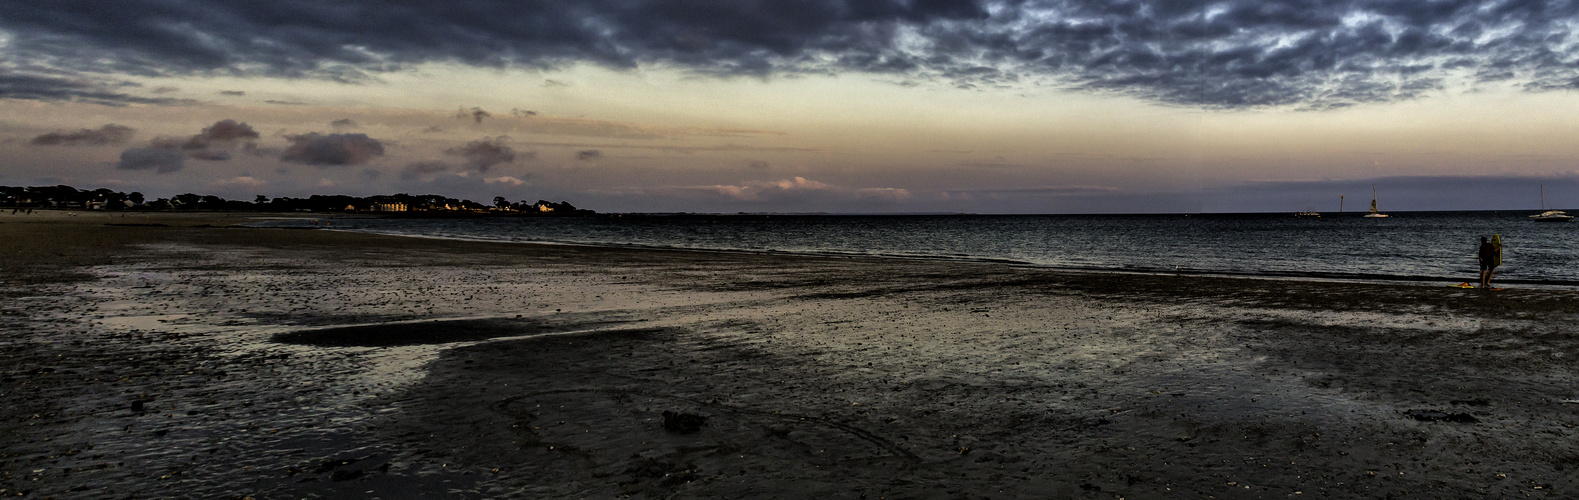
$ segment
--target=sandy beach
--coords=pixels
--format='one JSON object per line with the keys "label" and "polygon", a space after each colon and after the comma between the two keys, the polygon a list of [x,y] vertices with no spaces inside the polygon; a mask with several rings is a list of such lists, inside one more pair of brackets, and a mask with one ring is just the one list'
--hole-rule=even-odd
{"label": "sandy beach", "polygon": [[322,230],[236,228],[251,214],[111,215],[0,215],[0,399],[0,496],[35,498],[1153,498],[1572,498],[1579,495],[1578,291],[1511,288],[1497,292],[1449,287],[1060,271],[1003,264],[622,249],[401,238]]}

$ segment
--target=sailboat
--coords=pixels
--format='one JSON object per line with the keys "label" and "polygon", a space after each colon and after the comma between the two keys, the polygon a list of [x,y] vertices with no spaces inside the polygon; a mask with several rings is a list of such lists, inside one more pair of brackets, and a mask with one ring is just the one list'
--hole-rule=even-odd
{"label": "sailboat", "polygon": [[1389,215],[1380,213],[1377,208],[1376,193],[1373,185],[1373,200],[1371,201],[1369,213],[1363,217],[1372,218],[1381,218],[1390,217]]}
{"label": "sailboat", "polygon": [[1541,189],[1541,209],[1545,211],[1540,214],[1528,216],[1538,222],[1568,222],[1573,220],[1574,216],[1569,215],[1562,211],[1549,209],[1544,194],[1544,187],[1542,184]]}

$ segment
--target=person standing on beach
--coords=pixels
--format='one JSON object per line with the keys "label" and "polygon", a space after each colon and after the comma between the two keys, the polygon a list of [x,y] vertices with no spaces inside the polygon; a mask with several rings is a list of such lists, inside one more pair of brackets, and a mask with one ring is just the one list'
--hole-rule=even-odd
{"label": "person standing on beach", "polygon": [[1483,236],[1481,242],[1478,253],[1478,258],[1480,266],[1480,283],[1482,288],[1489,288],[1494,269],[1498,265],[1499,249]]}

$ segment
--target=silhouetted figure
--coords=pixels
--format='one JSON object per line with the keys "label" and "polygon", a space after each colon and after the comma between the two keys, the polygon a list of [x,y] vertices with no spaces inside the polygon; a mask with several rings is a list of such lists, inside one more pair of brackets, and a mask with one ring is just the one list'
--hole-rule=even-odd
{"label": "silhouetted figure", "polygon": [[1489,288],[1495,267],[1498,265],[1499,249],[1494,245],[1485,237],[1481,237],[1481,243],[1478,253],[1478,258],[1480,266],[1480,283],[1482,288]]}

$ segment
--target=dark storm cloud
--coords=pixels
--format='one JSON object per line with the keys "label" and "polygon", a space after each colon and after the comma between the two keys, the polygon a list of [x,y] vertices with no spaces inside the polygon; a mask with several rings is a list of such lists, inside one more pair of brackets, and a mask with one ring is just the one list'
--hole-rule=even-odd
{"label": "dark storm cloud", "polygon": [[257,139],[261,136],[248,124],[231,119],[225,119],[205,128],[201,132],[190,139],[189,143],[195,145],[206,145],[215,142],[224,142]]}
{"label": "dark storm cloud", "polygon": [[600,150],[583,150],[577,152],[577,159],[583,161],[592,161],[601,158],[602,154]]}
{"label": "dark storm cloud", "polygon": [[347,118],[334,120],[330,123],[330,127],[338,130],[347,129],[353,129],[359,127],[358,123],[351,119]]}
{"label": "dark storm cloud", "polygon": [[480,140],[472,141],[463,146],[456,147],[446,150],[447,154],[464,157],[467,166],[485,174],[493,165],[512,162],[516,157],[516,152],[504,143],[505,137],[500,137],[496,139],[486,137]]}
{"label": "dark storm cloud", "polygon": [[30,143],[34,145],[73,145],[82,144],[91,145],[122,144],[130,140],[136,130],[132,128],[114,124],[106,124],[97,129],[80,129],[76,131],[58,131],[44,134],[33,138]]}
{"label": "dark storm cloud", "polygon": [[125,170],[155,170],[159,173],[168,173],[178,171],[184,168],[184,161],[185,157],[181,152],[157,148],[129,148],[122,153],[115,168]]}
{"label": "dark storm cloud", "polygon": [[305,134],[284,136],[291,143],[282,153],[280,159],[284,161],[319,166],[338,166],[357,165],[369,162],[373,157],[384,155],[384,149],[381,142],[364,134],[320,134],[315,132]]}
{"label": "dark storm cloud", "polygon": [[211,161],[227,161],[233,156],[231,152],[238,144],[247,152],[255,152],[259,150],[255,142],[260,136],[250,125],[231,119],[224,119],[204,128],[200,133],[186,138],[166,136],[156,137],[150,141],[150,148],[183,152],[192,159]]}
{"label": "dark storm cloud", "polygon": [[[137,96],[118,90],[136,86],[118,82],[97,80],[84,77],[67,78],[56,76],[19,73],[0,67],[0,98],[51,101],[76,101],[115,106],[123,106],[132,104],[183,105],[197,104],[194,100],[171,98],[154,98]],[[0,5],[0,10],[7,8]]]}
{"label": "dark storm cloud", "polygon": [[[1317,109],[1418,97],[1443,88],[1453,78],[1517,83],[1530,90],[1579,88],[1579,62],[1571,46],[1578,3],[1561,0],[1332,0],[1239,0],[1183,2],[1167,0],[835,0],[689,1],[593,0],[406,2],[395,5],[376,1],[221,3],[192,0],[129,0],[108,3],[26,0],[0,4],[0,28],[15,34],[7,49],[16,61],[65,71],[142,74],[261,74],[354,81],[423,61],[454,61],[477,66],[551,67],[586,61],[619,68],[662,63],[717,75],[858,71],[897,75],[902,82],[937,81],[975,89],[1027,84],[1049,84],[1178,104],[1226,108],[1291,105]],[[9,90],[0,82],[0,96],[31,99],[92,98],[92,92],[54,84],[42,92]],[[98,99],[125,103],[125,94]]]}

